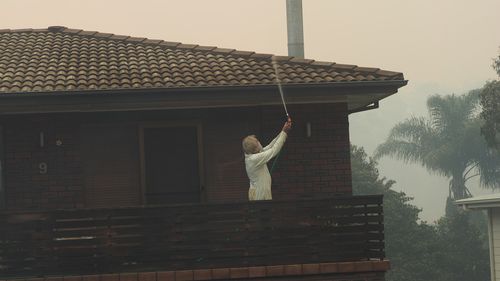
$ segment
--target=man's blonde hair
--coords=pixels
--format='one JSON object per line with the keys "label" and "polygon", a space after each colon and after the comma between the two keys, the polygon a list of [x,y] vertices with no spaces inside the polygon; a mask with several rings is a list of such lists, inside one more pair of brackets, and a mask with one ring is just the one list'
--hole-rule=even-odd
{"label": "man's blonde hair", "polygon": [[258,141],[255,135],[250,135],[246,137],[245,137],[242,142],[243,151],[247,154],[253,154],[257,153],[259,149],[258,142]]}

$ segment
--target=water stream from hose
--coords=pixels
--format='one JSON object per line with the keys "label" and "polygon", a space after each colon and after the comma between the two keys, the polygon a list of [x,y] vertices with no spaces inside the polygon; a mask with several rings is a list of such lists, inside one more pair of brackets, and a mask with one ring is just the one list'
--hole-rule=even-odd
{"label": "water stream from hose", "polygon": [[281,82],[279,76],[278,66],[277,63],[273,57],[272,62],[272,64],[275,71],[276,82],[278,86],[279,91],[284,109],[286,114],[287,118],[289,118],[289,114],[287,110],[287,107],[285,101],[284,94],[282,89]]}

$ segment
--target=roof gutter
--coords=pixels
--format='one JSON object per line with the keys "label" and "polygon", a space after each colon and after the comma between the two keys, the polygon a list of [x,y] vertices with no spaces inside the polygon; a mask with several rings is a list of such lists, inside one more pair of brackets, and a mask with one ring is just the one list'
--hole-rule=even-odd
{"label": "roof gutter", "polygon": [[[100,112],[123,111],[182,109],[262,106],[280,104],[276,85],[255,85],[249,86],[214,87],[181,88],[125,89],[114,89],[94,91],[19,93],[0,94],[0,115],[31,114],[73,112]],[[347,103],[349,110],[367,110],[375,108],[371,104],[397,92],[398,88],[406,84],[406,81],[393,81],[349,82],[323,84],[305,84],[287,85],[284,90],[288,104],[341,103]]]}
{"label": "roof gutter", "polygon": [[376,101],[372,103],[367,105],[364,107],[351,110],[348,111],[348,114],[362,112],[371,110],[380,108],[379,107],[379,101]]}
{"label": "roof gutter", "polygon": [[[93,90],[73,91],[53,91],[0,93],[0,98],[17,97],[27,97],[56,96],[105,95],[124,94],[143,94],[158,93],[181,92],[196,92],[215,91],[219,92],[224,91],[241,91],[270,90],[277,89],[277,85],[251,85],[247,86],[243,85],[233,86],[218,86],[212,87],[208,86],[192,87],[148,88],[128,88],[106,89]],[[349,87],[395,87],[399,88],[407,84],[409,80],[393,80],[389,81],[364,81],[342,82],[328,83],[288,84],[282,85],[284,90],[305,89],[337,89]]]}

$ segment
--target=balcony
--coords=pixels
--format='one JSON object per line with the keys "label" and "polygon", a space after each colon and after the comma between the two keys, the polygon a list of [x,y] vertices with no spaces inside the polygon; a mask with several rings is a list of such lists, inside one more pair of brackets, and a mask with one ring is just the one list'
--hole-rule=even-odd
{"label": "balcony", "polygon": [[382,196],[344,196],[318,200],[249,202],[224,204],[200,204],[115,208],[60,210],[41,212],[18,212],[6,211],[0,212],[0,277],[29,277],[122,272],[142,272],[164,270],[183,270],[318,263],[383,260],[385,256]]}

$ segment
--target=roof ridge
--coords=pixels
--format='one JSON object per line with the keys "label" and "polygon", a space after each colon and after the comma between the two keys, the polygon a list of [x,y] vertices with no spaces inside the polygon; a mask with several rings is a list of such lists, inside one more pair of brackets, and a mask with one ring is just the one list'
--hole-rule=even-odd
{"label": "roof ridge", "polygon": [[346,70],[352,70],[364,73],[373,73],[378,75],[390,77],[403,76],[403,73],[384,70],[378,68],[364,67],[347,64],[339,64],[334,62],[318,61],[311,59],[298,58],[293,56],[276,55],[228,48],[222,48],[215,46],[208,46],[170,41],[165,41],[161,39],[149,39],[145,37],[136,37],[124,35],[118,35],[111,33],[106,33],[95,31],[90,31],[70,28],[63,26],[50,26],[44,29],[35,29],[31,28],[17,29],[0,29],[0,33],[42,32],[62,33],[90,37],[140,44],[144,44],[152,46],[159,46],[171,49],[189,50],[216,53],[256,59],[270,59],[279,62],[290,62],[296,64],[300,64],[318,67]]}

